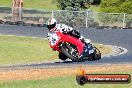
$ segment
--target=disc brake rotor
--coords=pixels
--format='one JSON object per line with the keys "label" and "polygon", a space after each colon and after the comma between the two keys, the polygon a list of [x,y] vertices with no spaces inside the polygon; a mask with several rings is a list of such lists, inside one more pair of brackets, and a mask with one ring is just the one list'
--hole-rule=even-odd
{"label": "disc brake rotor", "polygon": [[77,58],[78,56],[78,51],[77,51],[75,46],[68,44],[66,45],[67,49],[66,50],[72,55]]}

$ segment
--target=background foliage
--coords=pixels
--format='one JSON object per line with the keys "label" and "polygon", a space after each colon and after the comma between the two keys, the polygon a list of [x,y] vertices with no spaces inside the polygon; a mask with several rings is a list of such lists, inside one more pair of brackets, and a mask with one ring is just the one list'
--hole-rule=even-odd
{"label": "background foliage", "polygon": [[87,0],[57,0],[57,7],[63,10],[77,11],[82,9],[86,9],[88,7],[84,6],[87,4]]}
{"label": "background foliage", "polygon": [[102,0],[101,4],[100,5],[100,10],[103,12],[116,13],[123,13],[132,14],[132,0]]}

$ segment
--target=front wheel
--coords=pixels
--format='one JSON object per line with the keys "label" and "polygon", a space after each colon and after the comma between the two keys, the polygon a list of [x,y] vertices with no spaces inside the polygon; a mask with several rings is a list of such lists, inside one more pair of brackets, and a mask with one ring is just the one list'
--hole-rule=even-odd
{"label": "front wheel", "polygon": [[78,62],[83,60],[79,58],[78,59],[78,54],[79,56],[78,51],[76,47],[77,46],[67,43],[63,45],[60,47],[61,52],[65,55],[70,59],[73,61]]}
{"label": "front wheel", "polygon": [[59,55],[59,59],[63,60],[64,61],[69,58],[62,53],[59,53],[58,57]]}

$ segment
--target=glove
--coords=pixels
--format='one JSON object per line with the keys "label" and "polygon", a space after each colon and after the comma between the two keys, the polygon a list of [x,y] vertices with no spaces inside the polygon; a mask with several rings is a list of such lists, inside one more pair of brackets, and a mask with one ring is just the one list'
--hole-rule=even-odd
{"label": "glove", "polygon": [[67,34],[68,32],[68,30],[64,28],[65,29],[62,29],[63,34]]}

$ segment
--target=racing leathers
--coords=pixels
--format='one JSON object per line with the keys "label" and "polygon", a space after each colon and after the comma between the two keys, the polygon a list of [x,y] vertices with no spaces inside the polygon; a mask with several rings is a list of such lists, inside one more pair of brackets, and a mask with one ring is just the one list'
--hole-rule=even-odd
{"label": "racing leathers", "polygon": [[[79,39],[84,43],[90,43],[90,40],[89,39],[85,39],[79,32],[79,31],[74,29],[71,27],[64,24],[56,24],[56,25],[52,30],[51,28],[50,32],[55,32],[59,31],[64,34],[68,34],[74,37]],[[68,57],[63,54],[63,53],[59,53],[58,57],[59,55],[59,59],[64,60],[68,59],[66,58]],[[49,35],[48,34],[48,36],[49,36]]]}
{"label": "racing leathers", "polygon": [[76,30],[71,27],[64,24],[56,24],[56,25],[52,30],[51,28],[50,32],[55,32],[59,30],[60,32],[64,34],[68,34],[74,37],[79,39],[84,43],[90,43],[90,39],[86,39],[80,34],[78,30]]}

